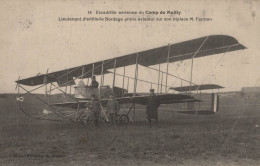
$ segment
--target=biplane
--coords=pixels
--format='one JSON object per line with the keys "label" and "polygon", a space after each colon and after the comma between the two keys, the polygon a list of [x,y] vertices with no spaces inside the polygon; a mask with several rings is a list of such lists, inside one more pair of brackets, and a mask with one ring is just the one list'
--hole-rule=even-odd
{"label": "biplane", "polygon": [[[49,120],[53,119],[44,117],[51,114],[64,119],[68,119],[74,122],[86,122],[87,117],[86,112],[85,105],[94,93],[99,98],[102,109],[102,118],[108,122],[105,109],[109,96],[112,92],[116,95],[116,99],[127,112],[119,117],[129,122],[129,113],[135,110],[135,104],[145,105],[149,94],[147,93],[141,93],[136,90],[139,82],[147,83],[152,88],[157,86],[157,97],[161,105],[165,104],[188,103],[202,102],[199,99],[194,97],[191,92],[197,90],[203,90],[224,88],[214,84],[208,84],[198,85],[192,82],[193,59],[218,54],[245,49],[246,47],[242,45],[233,37],[224,35],[212,35],[191,40],[173,44],[169,44],[164,46],[134,53],[83,65],[63,70],[44,74],[40,74],[27,78],[17,80],[18,98],[20,108],[29,116],[33,118]],[[179,77],[169,72],[169,63],[174,63],[178,61],[188,60],[191,59],[191,76],[189,80]],[[22,104],[27,99],[24,99],[25,95],[31,95],[45,105],[41,114],[30,114],[25,111]],[[157,72],[159,76],[155,76],[155,82],[145,80],[138,77],[138,67],[141,66]],[[173,77],[189,84],[189,86],[172,87],[168,85],[168,77]],[[94,76],[100,77],[100,87],[94,88],[89,86],[89,79]],[[207,111],[213,113],[217,112],[218,107],[216,103],[218,99],[217,95],[212,95],[212,109]],[[54,102],[50,99],[56,95],[51,93],[58,90],[63,95],[56,98],[63,99],[61,102]],[[134,77],[127,76],[125,69],[129,66],[135,66]],[[112,85],[104,85],[104,76],[112,73]],[[45,98],[41,98],[33,93],[35,90],[43,89],[45,94]],[[122,77],[122,87],[115,86],[118,77]],[[129,90],[129,79],[134,81],[133,90]],[[166,72],[160,69],[161,64],[167,64]],[[123,68],[123,74],[116,73],[118,68]],[[159,69],[153,68],[154,65],[159,65]],[[170,93],[172,90],[180,93]],[[161,91],[163,86],[166,92]],[[163,83],[163,75],[166,81]],[[22,89],[25,93],[20,93]],[[74,90],[74,94],[70,91]],[[125,107],[126,103],[129,107]]]}

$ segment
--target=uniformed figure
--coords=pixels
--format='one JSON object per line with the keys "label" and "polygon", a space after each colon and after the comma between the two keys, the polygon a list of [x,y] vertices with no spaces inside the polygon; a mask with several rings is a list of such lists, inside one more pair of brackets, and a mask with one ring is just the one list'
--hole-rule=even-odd
{"label": "uniformed figure", "polygon": [[151,120],[154,119],[155,119],[155,120],[157,123],[158,125],[158,108],[160,104],[158,99],[156,95],[154,93],[154,89],[150,89],[150,95],[147,99],[146,108],[146,112],[147,118],[150,126],[151,128]]}
{"label": "uniformed figure", "polygon": [[111,93],[110,98],[107,103],[107,111],[109,115],[109,118],[112,123],[112,125],[115,125],[116,120],[117,116],[117,112],[118,113],[120,108],[119,105],[118,101],[115,99],[115,95],[113,93],[112,95]]}
{"label": "uniformed figure", "polygon": [[96,81],[96,77],[94,75],[92,78],[92,83],[91,81],[90,87],[94,88],[98,88],[99,87],[99,83]]}
{"label": "uniformed figure", "polygon": [[90,109],[93,117],[95,127],[98,127],[98,122],[101,109],[99,100],[97,99],[95,95],[92,95],[91,99],[87,104],[86,102],[86,107]]}

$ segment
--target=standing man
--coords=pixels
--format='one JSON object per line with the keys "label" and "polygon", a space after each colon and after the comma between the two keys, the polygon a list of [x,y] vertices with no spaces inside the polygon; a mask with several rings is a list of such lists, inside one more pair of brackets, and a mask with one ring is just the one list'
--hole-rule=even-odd
{"label": "standing man", "polygon": [[155,120],[157,123],[158,125],[158,108],[160,104],[160,103],[157,97],[154,93],[154,89],[150,89],[150,95],[147,99],[146,108],[146,113],[150,128],[151,126],[151,120],[154,119],[155,119]]}
{"label": "standing man", "polygon": [[115,99],[115,95],[112,93],[111,95],[110,93],[110,98],[107,103],[107,111],[109,114],[109,118],[112,123],[112,125],[115,125],[116,120],[117,116],[117,112],[118,113],[120,108],[119,105],[118,101]]}
{"label": "standing man", "polygon": [[99,100],[97,98],[95,95],[92,95],[91,99],[87,104],[86,102],[86,107],[90,109],[93,117],[94,122],[94,126],[97,127],[98,127],[98,121],[101,109]]}

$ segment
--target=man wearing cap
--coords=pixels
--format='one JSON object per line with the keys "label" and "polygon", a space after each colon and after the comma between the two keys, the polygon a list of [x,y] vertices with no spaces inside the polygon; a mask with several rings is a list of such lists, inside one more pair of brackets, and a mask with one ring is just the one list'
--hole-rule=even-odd
{"label": "man wearing cap", "polygon": [[158,124],[158,108],[160,104],[160,103],[157,97],[154,93],[154,89],[150,89],[150,95],[147,99],[146,108],[146,112],[147,118],[150,126],[151,128],[151,120],[154,119],[155,119],[155,120]]}
{"label": "man wearing cap", "polygon": [[107,103],[107,111],[109,115],[109,118],[112,123],[112,125],[115,125],[116,120],[117,116],[117,112],[118,114],[120,107],[119,109],[119,104],[117,100],[116,101],[115,96],[112,92],[112,94],[110,94],[110,98]]}
{"label": "man wearing cap", "polygon": [[94,88],[98,88],[99,84],[96,80],[96,77],[94,75],[92,78],[92,83],[91,81],[90,87]]}
{"label": "man wearing cap", "polygon": [[99,101],[94,94],[93,96],[92,94],[91,99],[90,101],[86,103],[86,107],[91,110],[91,111],[93,118],[95,127],[98,127],[98,121],[101,109]]}

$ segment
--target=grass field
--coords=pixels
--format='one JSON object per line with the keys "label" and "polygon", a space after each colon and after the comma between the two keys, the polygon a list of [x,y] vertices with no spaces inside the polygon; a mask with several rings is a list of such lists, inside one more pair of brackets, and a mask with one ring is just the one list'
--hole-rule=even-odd
{"label": "grass field", "polygon": [[[190,115],[185,115],[176,113],[160,111],[159,118],[159,126],[155,125],[149,128],[143,116],[145,111],[141,110],[136,111],[137,121],[127,126],[123,126],[113,127],[102,121],[97,129],[92,126],[82,126],[81,124],[71,123],[40,121],[29,118],[16,108],[15,95],[6,95],[0,98],[1,111],[0,128],[0,165],[260,165],[260,110],[259,99],[242,99],[240,96],[221,98],[220,111],[215,115],[206,116]],[[30,105],[26,108],[32,111],[37,110],[42,105],[36,104],[34,100],[30,100]]]}

